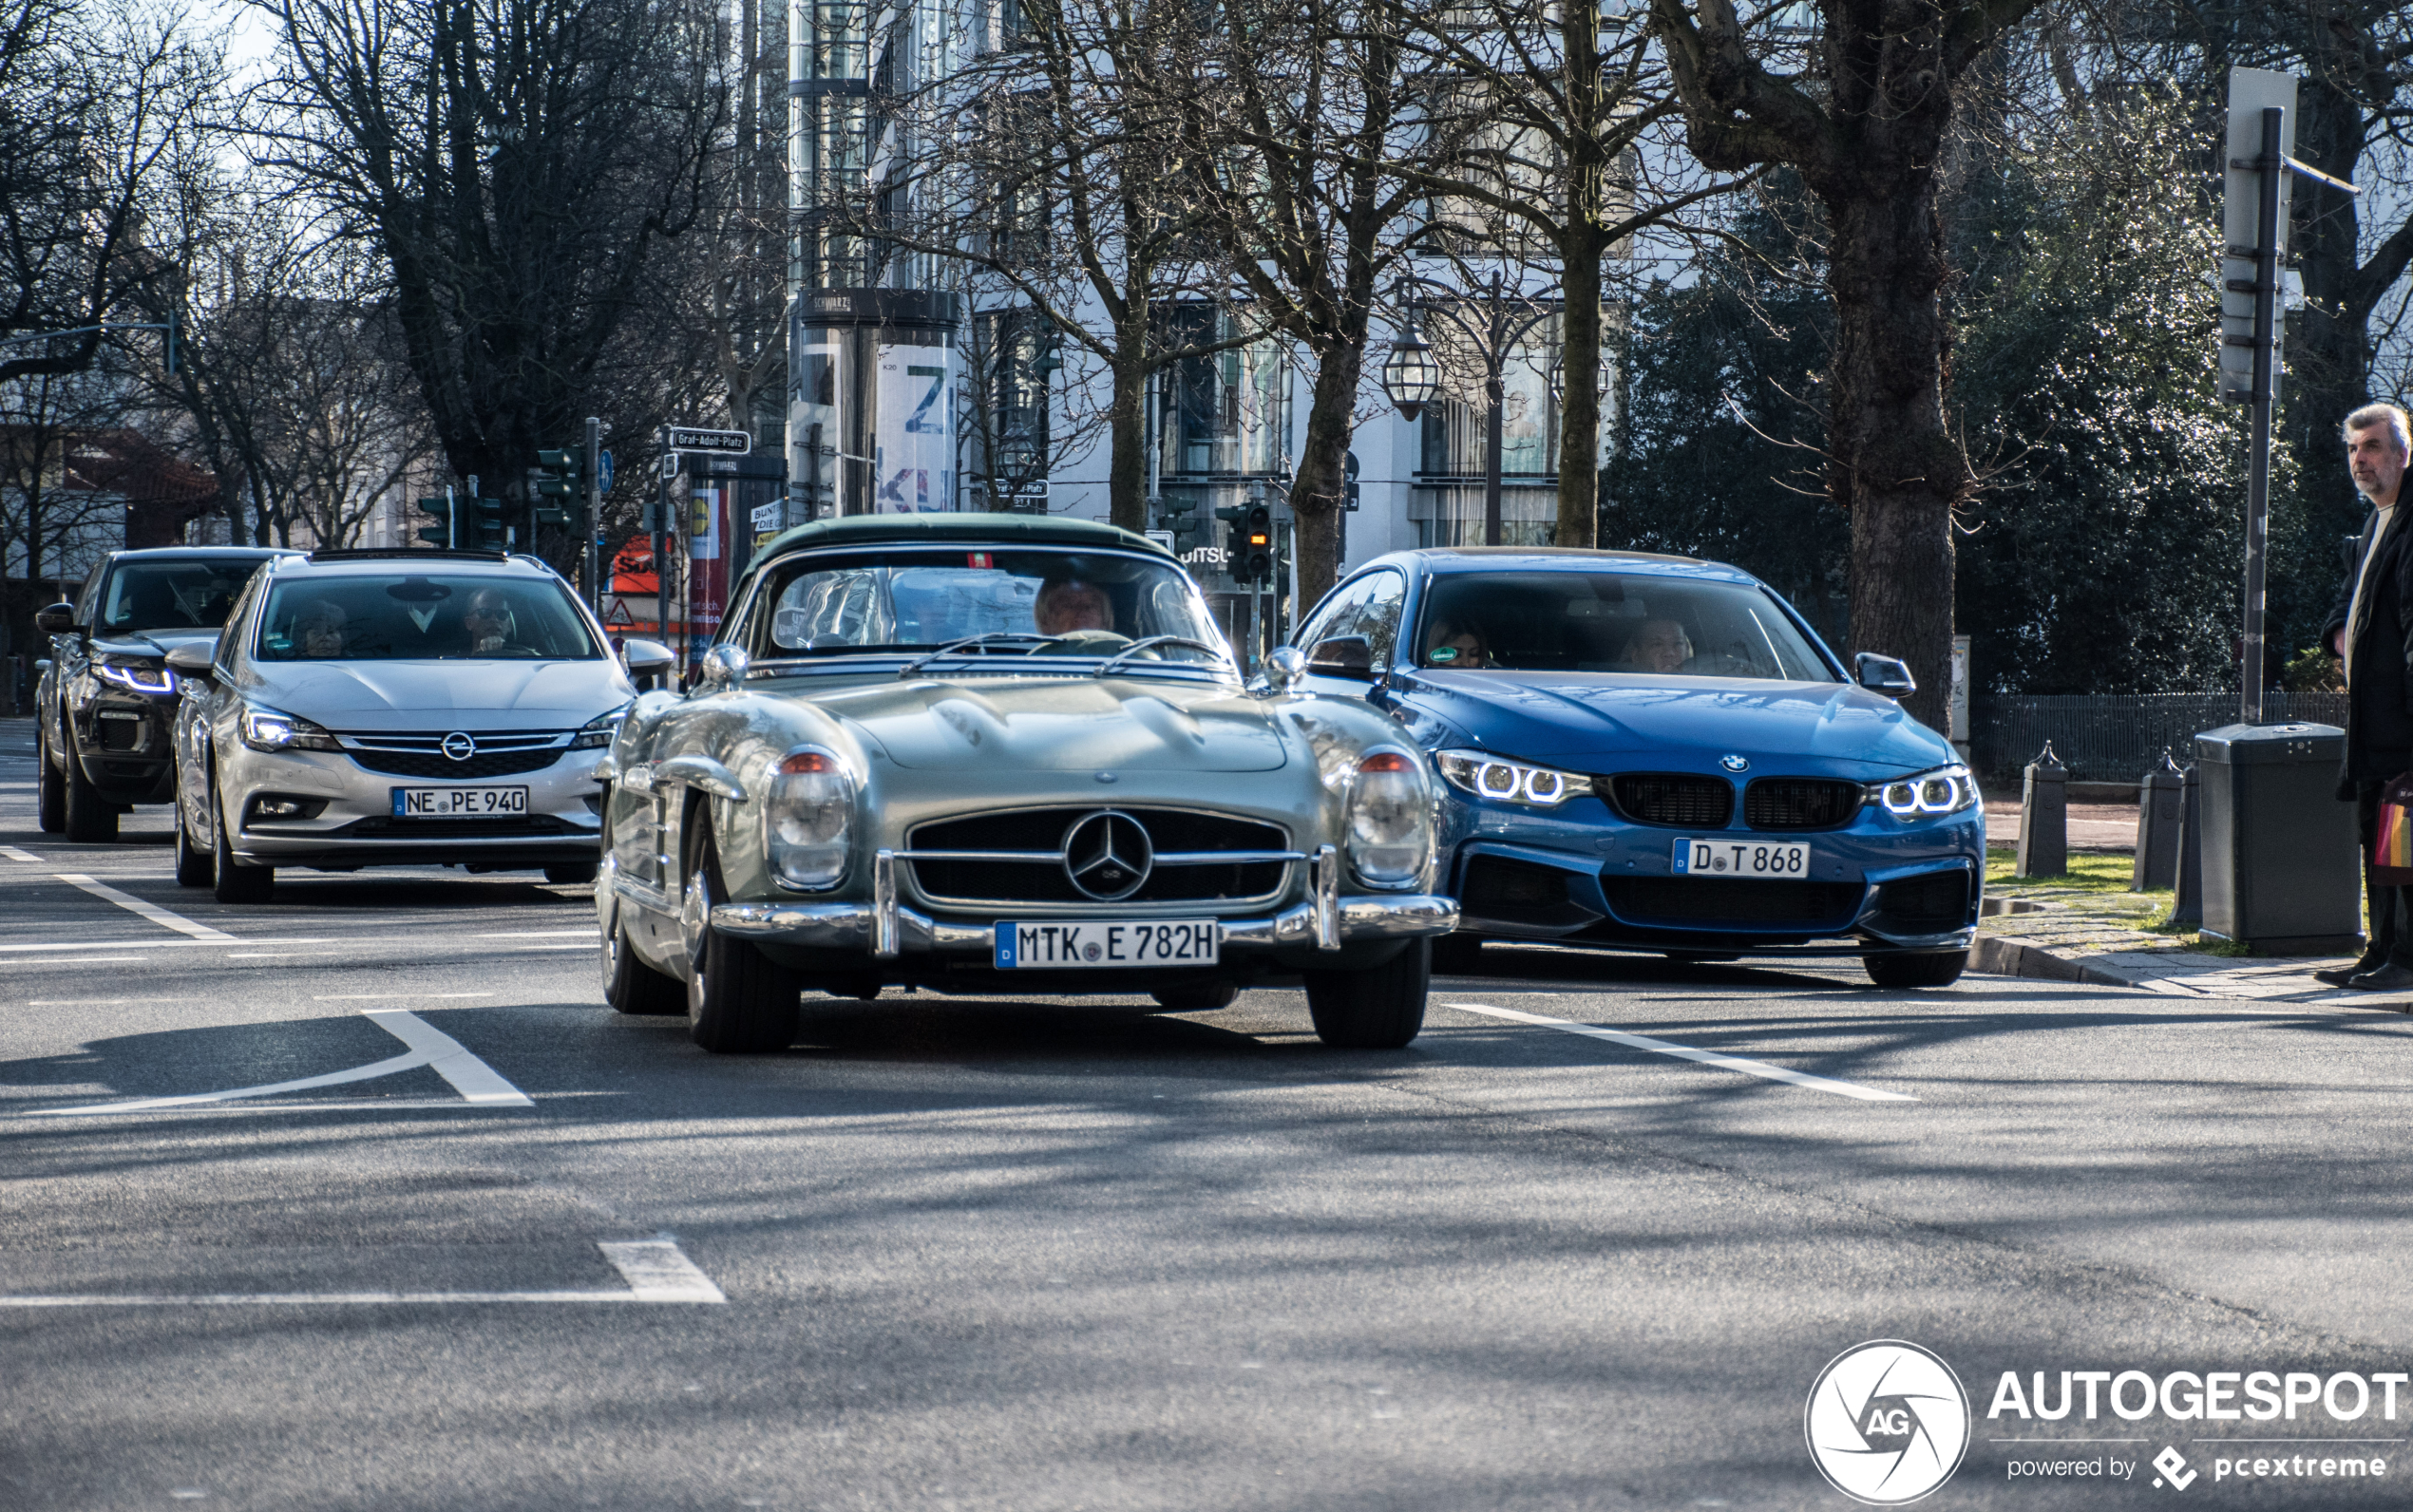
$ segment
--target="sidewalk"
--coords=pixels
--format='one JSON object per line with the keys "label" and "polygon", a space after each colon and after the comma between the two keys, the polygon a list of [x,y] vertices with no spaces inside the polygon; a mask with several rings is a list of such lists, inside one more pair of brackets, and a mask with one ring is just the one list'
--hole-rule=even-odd
{"label": "sidewalk", "polygon": [[2198,936],[2158,932],[2149,926],[2169,913],[2171,892],[2136,894],[2120,890],[2131,863],[2127,856],[2073,856],[2069,878],[2018,882],[2007,879],[2009,852],[1991,848],[1984,917],[1970,960],[1971,971],[2005,975],[2138,988],[2167,995],[2328,1005],[2413,1013],[2413,997],[2333,989],[2311,979],[2312,971],[2346,964],[2349,957],[2253,957],[2211,954]]}

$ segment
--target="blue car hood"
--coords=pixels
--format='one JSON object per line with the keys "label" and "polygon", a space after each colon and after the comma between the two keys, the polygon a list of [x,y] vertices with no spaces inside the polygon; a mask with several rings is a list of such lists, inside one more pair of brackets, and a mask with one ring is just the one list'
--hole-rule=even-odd
{"label": "blue car hood", "polygon": [[1404,698],[1465,731],[1484,749],[1582,770],[1710,770],[1728,753],[1748,758],[1755,771],[1870,778],[1922,770],[1959,759],[1947,740],[1904,713],[1892,701],[1850,685],[1597,673],[1452,672],[1418,670],[1395,684]]}

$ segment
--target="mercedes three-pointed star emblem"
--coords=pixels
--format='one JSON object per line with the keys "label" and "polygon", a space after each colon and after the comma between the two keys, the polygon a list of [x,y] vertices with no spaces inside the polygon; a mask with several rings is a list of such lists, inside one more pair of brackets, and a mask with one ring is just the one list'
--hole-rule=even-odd
{"label": "mercedes three-pointed star emblem", "polygon": [[1152,845],[1143,825],[1133,817],[1117,810],[1101,809],[1083,816],[1067,830],[1063,841],[1064,865],[1068,878],[1082,895],[1099,901],[1117,901],[1135,894],[1150,876],[1154,861]]}

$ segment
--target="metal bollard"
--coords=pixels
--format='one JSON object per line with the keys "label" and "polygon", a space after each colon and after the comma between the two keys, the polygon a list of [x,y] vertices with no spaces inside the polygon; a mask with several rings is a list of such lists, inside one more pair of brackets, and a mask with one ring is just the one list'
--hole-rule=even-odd
{"label": "metal bollard", "polygon": [[2067,769],[2056,755],[2048,739],[2036,760],[2024,767],[2021,827],[2014,875],[2023,878],[2059,876],[2067,872],[2066,812]]}
{"label": "metal bollard", "polygon": [[2201,789],[2197,765],[2192,762],[2183,768],[2184,787],[2176,890],[2171,923],[2201,926],[2203,917],[2203,870],[2204,851]]}
{"label": "metal bollard", "polygon": [[2185,779],[2167,747],[2160,766],[2144,774],[2140,781],[2137,840],[2130,892],[2139,892],[2173,887],[2176,883]]}

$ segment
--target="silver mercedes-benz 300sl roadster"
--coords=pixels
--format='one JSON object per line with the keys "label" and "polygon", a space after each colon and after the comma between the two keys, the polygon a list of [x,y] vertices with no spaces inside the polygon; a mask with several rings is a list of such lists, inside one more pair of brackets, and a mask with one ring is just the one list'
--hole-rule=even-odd
{"label": "silver mercedes-benz 300sl roadster", "polygon": [[1317,1033],[1337,1047],[1396,1048],[1422,1028],[1432,939],[1455,926],[1457,905],[1433,894],[1435,796],[1416,754],[1381,715],[1359,703],[1294,691],[1295,656],[1278,652],[1270,686],[1245,690],[1194,585],[1168,554],[1141,536],[1090,521],[961,514],[845,519],[806,526],[769,541],[732,593],[731,611],[694,691],[645,693],[625,717],[599,774],[607,788],[598,902],[607,1001],[622,1013],[687,1013],[694,1041],[714,1052],[777,1049],[796,1036],[802,990],[869,999],[891,984],[959,993],[1144,996],[1175,1012],[1220,1008],[1261,976],[1302,979]]}

